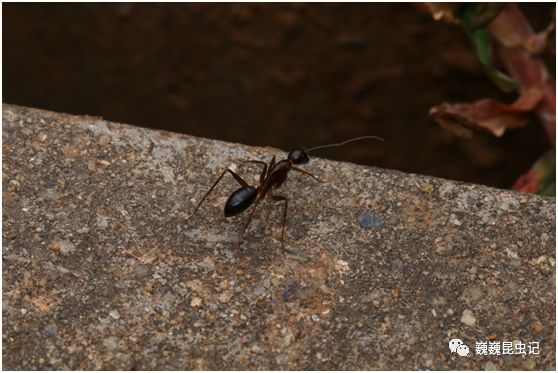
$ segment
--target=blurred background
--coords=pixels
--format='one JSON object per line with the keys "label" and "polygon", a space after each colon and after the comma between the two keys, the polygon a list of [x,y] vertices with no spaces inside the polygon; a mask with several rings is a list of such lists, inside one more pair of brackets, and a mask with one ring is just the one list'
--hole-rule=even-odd
{"label": "blurred background", "polygon": [[[369,134],[385,137],[385,143],[368,142],[320,152],[316,156],[508,188],[551,146],[535,116],[527,127],[509,131],[500,139],[478,132],[472,140],[460,138],[440,128],[429,116],[429,108],[444,102],[470,102],[486,97],[512,103],[517,96],[503,94],[485,75],[472,44],[462,28],[433,20],[430,14],[411,4],[122,4],[3,4],[3,102],[81,115],[100,116],[108,120],[259,146],[272,146],[287,150],[301,145],[310,146],[341,141],[351,137]],[[519,5],[535,29],[544,29],[553,19],[554,3]]]}

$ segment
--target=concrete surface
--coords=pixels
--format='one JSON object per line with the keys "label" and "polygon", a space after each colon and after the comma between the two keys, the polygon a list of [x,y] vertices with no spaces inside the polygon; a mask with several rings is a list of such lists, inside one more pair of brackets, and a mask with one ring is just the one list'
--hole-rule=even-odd
{"label": "concrete surface", "polygon": [[[295,173],[280,190],[291,199],[285,241],[289,253],[283,254],[279,246],[281,210],[272,200],[262,203],[239,251],[235,246],[246,215],[225,220],[221,212],[226,198],[237,185],[228,176],[188,225],[182,222],[222,169],[238,158],[270,159],[272,154],[283,155],[279,150],[249,147],[107,122],[97,118],[72,116],[4,104],[3,109],[3,330],[3,369],[487,369],[555,369],[555,199],[315,158],[303,167],[330,182],[324,185]],[[539,341],[541,354],[486,356],[475,355],[477,341]],[[467,358],[449,352],[448,342],[458,337],[472,350]],[[256,183],[257,165],[237,165],[237,171]]]}

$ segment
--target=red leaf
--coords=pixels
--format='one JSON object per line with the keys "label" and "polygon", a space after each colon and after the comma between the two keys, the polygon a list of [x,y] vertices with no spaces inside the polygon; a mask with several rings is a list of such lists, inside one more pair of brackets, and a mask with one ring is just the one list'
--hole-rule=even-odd
{"label": "red leaf", "polygon": [[483,99],[473,103],[456,103],[454,104],[444,103],[431,109],[430,114],[442,127],[464,137],[472,137],[472,130],[482,130],[490,132],[497,137],[501,137],[507,129],[516,128],[526,125],[528,121],[528,117],[526,113],[534,109],[538,104],[543,96],[543,89],[538,85],[535,85],[522,89],[521,94],[517,101],[511,104],[507,104],[491,99]]}

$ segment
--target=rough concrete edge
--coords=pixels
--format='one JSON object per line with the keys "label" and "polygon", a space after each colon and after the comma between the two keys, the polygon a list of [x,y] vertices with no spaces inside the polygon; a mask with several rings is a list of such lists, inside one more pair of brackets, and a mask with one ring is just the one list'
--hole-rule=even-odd
{"label": "rough concrete edge", "polygon": [[[241,148],[246,154],[255,152],[261,154],[265,153],[271,155],[277,153],[285,154],[286,150],[264,145],[260,146],[253,146],[245,144],[201,137],[183,133],[143,127],[121,122],[110,121],[99,116],[80,115],[43,109],[10,104],[2,102],[2,118],[9,109],[33,111],[50,115],[60,115],[76,119],[76,124],[97,134],[103,134],[109,136],[113,140],[119,140],[114,145],[122,145],[122,139],[130,140],[132,136],[125,136],[131,132],[141,133],[141,138],[151,141],[155,137],[158,145],[164,145],[184,150],[188,143],[203,142],[208,143],[214,146],[237,147]],[[484,189],[488,192],[507,193],[525,198],[539,199],[543,201],[555,201],[555,196],[552,197],[515,191],[510,189],[502,189],[490,186],[463,181],[443,178],[415,173],[406,172],[374,166],[357,164],[351,162],[334,160],[313,156],[312,160],[320,162],[327,162],[333,164],[348,164],[355,165],[365,170],[374,170],[389,174],[396,174],[410,178],[416,178],[433,180],[442,183],[447,183],[459,186]],[[117,125],[121,128],[122,132],[115,131],[109,127]],[[167,138],[175,136],[179,138],[171,140]],[[222,165],[222,163],[210,162],[217,164]],[[214,168],[210,163],[209,167]]]}

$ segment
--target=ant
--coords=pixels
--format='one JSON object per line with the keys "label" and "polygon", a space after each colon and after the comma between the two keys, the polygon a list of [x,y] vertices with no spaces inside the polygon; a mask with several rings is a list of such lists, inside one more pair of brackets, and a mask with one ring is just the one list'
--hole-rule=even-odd
{"label": "ant", "polygon": [[268,165],[265,161],[255,160],[238,160],[242,163],[252,163],[259,164],[263,166],[259,179],[259,185],[256,187],[250,185],[241,177],[229,168],[224,170],[203,197],[194,210],[192,214],[185,218],[183,222],[186,222],[195,215],[201,205],[227,172],[231,174],[241,186],[230,195],[225,204],[224,211],[224,215],[226,218],[237,215],[243,212],[253,204],[254,206],[247,221],[244,226],[238,244],[238,248],[240,248],[243,236],[253,217],[259,203],[266,195],[275,201],[284,201],[284,206],[282,222],[281,243],[281,247],[284,252],[284,231],[286,222],[288,206],[288,198],[284,196],[272,193],[285,182],[290,171],[296,171],[312,178],[322,183],[325,182],[309,172],[294,166],[309,163],[308,153],[320,149],[331,147],[339,147],[349,143],[362,140],[373,139],[383,141],[383,138],[376,136],[361,136],[338,143],[318,146],[307,149],[298,148],[289,152],[286,159],[280,160],[277,164],[275,154]]}

